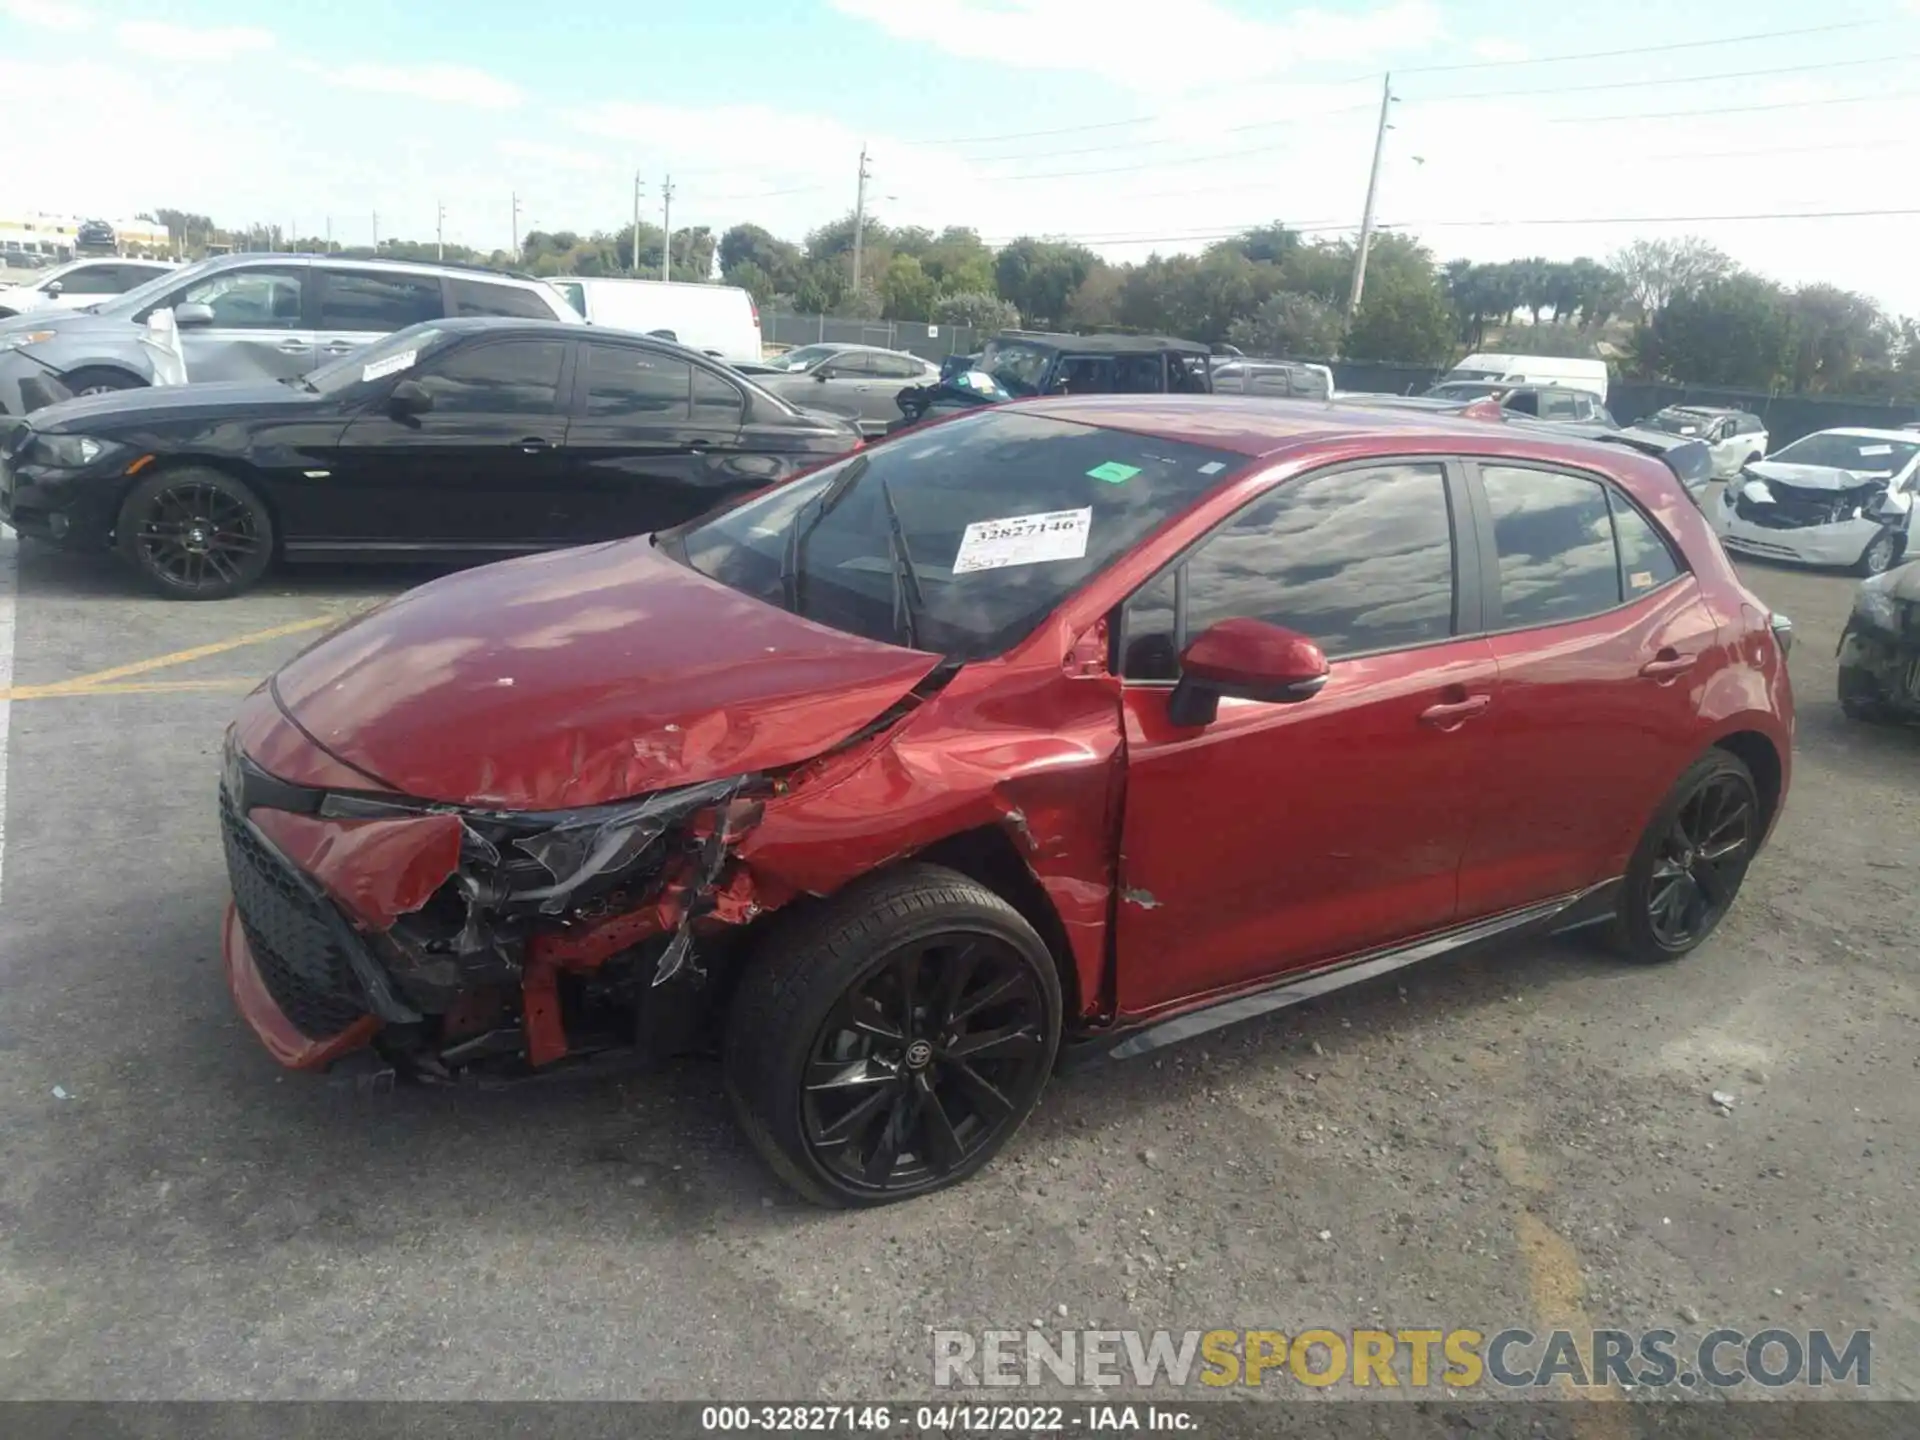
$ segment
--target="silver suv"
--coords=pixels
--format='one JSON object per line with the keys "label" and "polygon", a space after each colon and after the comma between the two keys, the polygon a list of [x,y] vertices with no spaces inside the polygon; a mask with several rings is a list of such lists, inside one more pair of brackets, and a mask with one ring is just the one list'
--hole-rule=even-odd
{"label": "silver suv", "polygon": [[155,364],[145,325],[154,311],[172,309],[189,381],[253,381],[298,375],[417,322],[458,316],[500,316],[584,324],[555,289],[536,279],[437,264],[291,255],[244,254],[207,259],[83,311],[0,320],[0,408],[21,411],[65,396],[141,387],[154,382]]}

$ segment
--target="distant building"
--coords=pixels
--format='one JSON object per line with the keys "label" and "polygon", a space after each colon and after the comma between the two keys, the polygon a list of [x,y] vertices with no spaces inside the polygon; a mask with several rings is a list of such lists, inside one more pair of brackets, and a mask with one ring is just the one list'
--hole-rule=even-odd
{"label": "distant building", "polygon": [[0,212],[0,256],[12,259],[31,257],[45,263],[68,259],[73,256],[79,221],[77,217],[31,212],[10,212]]}

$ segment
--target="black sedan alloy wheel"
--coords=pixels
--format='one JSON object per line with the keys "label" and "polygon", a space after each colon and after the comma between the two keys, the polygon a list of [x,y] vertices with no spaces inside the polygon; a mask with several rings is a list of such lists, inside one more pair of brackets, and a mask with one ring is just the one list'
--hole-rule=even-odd
{"label": "black sedan alloy wheel", "polygon": [[1692,945],[1714,928],[1730,906],[1754,850],[1758,834],[1758,813],[1751,787],[1738,775],[1724,774],[1713,778],[1692,793],[1674,817],[1652,871],[1648,902],[1649,926],[1662,945],[1675,951]]}
{"label": "black sedan alloy wheel", "polygon": [[267,568],[273,549],[272,524],[263,505],[245,485],[217,471],[189,469],[154,476],[131,492],[122,507],[118,529],[119,546],[154,588],[174,598],[205,599],[230,596],[252,584]]}
{"label": "black sedan alloy wheel", "polygon": [[879,1191],[916,1190],[955,1171],[1022,1117],[1047,1076],[1046,1007],[1034,970],[1014,948],[991,936],[947,933],[904,946],[843,996],[816,1035],[804,1082],[803,1119],[806,1141],[817,1162],[845,1186]]}

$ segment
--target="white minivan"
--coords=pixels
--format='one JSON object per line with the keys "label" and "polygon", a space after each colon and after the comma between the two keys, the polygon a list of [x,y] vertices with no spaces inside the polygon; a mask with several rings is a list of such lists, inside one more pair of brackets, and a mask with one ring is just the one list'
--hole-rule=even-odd
{"label": "white minivan", "polygon": [[659,336],[728,361],[758,361],[761,357],[761,335],[757,307],[748,291],[737,287],[695,282],[670,282],[614,277],[566,277],[548,280],[589,323]]}
{"label": "white minivan", "polygon": [[1441,382],[1474,381],[1504,385],[1532,385],[1555,386],[1587,391],[1604,403],[1608,392],[1608,373],[1606,363],[1597,359],[1492,353],[1480,353],[1467,356],[1444,376]]}

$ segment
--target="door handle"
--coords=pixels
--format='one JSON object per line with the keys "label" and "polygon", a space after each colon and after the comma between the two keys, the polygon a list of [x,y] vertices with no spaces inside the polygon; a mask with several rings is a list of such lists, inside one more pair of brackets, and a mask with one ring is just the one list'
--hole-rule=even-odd
{"label": "door handle", "polygon": [[276,348],[282,353],[289,354],[299,354],[308,353],[311,347],[305,342],[297,340],[282,340]]}
{"label": "door handle", "polygon": [[1491,701],[1491,696],[1480,694],[1466,697],[1460,700],[1437,703],[1423,710],[1419,716],[1421,722],[1438,729],[1449,730],[1457,728],[1466,721],[1476,717],[1489,708]]}
{"label": "door handle", "polygon": [[551,449],[551,442],[541,436],[522,437],[517,443],[522,452],[529,454],[537,454]]}
{"label": "door handle", "polygon": [[703,454],[711,449],[711,442],[703,439],[694,439],[687,442],[686,447],[690,452],[697,454]]}
{"label": "door handle", "polygon": [[332,355],[342,355],[350,353],[358,347],[351,342],[339,341],[328,341],[321,347],[325,353]]}
{"label": "door handle", "polygon": [[1648,661],[1640,667],[1639,674],[1663,683],[1669,682],[1694,667],[1699,657],[1692,655],[1684,655],[1669,647],[1658,651],[1654,659]]}

